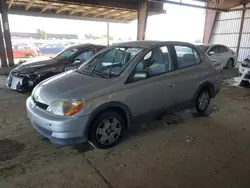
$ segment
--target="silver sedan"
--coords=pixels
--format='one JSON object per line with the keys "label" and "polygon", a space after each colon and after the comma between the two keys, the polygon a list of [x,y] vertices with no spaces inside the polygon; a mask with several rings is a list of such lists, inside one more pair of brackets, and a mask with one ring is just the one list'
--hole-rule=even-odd
{"label": "silver sedan", "polygon": [[209,44],[207,45],[199,45],[200,49],[206,53],[211,59],[214,59],[218,61],[222,64],[224,68],[232,68],[236,65],[237,61],[237,53],[235,52],[231,49],[223,45]]}

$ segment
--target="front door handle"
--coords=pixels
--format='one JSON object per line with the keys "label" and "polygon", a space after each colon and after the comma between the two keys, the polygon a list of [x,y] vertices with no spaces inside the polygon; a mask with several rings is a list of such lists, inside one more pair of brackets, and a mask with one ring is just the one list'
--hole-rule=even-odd
{"label": "front door handle", "polygon": [[168,84],[168,86],[172,88],[176,86],[173,84]]}

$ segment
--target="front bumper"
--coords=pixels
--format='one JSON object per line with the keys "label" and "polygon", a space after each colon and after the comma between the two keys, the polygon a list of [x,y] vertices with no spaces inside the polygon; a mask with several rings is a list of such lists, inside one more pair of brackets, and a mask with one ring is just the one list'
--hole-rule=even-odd
{"label": "front bumper", "polygon": [[28,75],[21,75],[17,73],[11,71],[7,79],[6,86],[11,89],[21,92],[31,91],[35,86],[38,82],[39,81],[35,78],[31,77]]}
{"label": "front bumper", "polygon": [[241,65],[239,67],[239,73],[241,74],[242,80],[246,81],[250,81],[250,67],[246,67]]}
{"label": "front bumper", "polygon": [[54,115],[38,107],[32,98],[33,97],[29,97],[26,102],[26,105],[28,116],[34,128],[44,137],[49,139],[52,143],[60,145],[72,145],[87,142],[88,140],[88,128],[87,123],[88,125],[89,116],[78,117],[74,116],[69,116],[67,117]]}

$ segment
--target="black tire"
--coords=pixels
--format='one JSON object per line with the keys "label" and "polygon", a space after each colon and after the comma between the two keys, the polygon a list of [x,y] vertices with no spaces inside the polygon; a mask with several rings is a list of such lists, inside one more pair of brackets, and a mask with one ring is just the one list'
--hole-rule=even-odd
{"label": "black tire", "polygon": [[[112,147],[117,144],[120,140],[125,127],[125,121],[123,117],[117,113],[113,111],[106,111],[102,113],[96,118],[94,120],[90,126],[89,135],[89,140],[90,144],[99,149],[107,149]],[[112,133],[115,132],[112,128],[106,129],[104,124],[103,122],[107,120],[108,121],[112,123],[112,118],[116,119],[118,122],[119,123],[115,126],[117,129],[120,129],[120,133],[114,134]],[[115,139],[112,143],[107,143],[110,141],[109,139],[104,142],[106,143],[101,143],[101,138],[99,137],[103,135],[97,133],[98,129],[105,129],[104,131],[105,136],[108,135],[113,134]],[[119,128],[116,127],[121,127]]]}
{"label": "black tire", "polygon": [[242,80],[239,85],[244,87],[245,86],[249,86],[250,84],[250,82],[245,80]]}
{"label": "black tire", "polygon": [[[199,94],[196,100],[196,109],[197,113],[201,115],[206,115],[207,117],[207,113],[206,112],[210,104],[211,99],[211,95],[209,91],[209,89],[203,89]],[[201,97],[204,97],[204,95],[207,97],[205,97],[207,101],[206,102],[204,101],[203,100],[204,104],[201,104]]]}
{"label": "black tire", "polygon": [[234,60],[233,59],[229,59],[226,66],[226,69],[230,69],[235,67]]}

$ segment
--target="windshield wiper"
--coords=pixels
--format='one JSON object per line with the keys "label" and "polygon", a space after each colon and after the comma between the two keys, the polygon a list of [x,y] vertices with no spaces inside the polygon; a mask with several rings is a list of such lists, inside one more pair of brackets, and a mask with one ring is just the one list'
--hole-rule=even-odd
{"label": "windshield wiper", "polygon": [[110,77],[103,74],[97,71],[93,71],[92,74],[99,76],[103,78],[107,78],[105,79],[109,78],[110,78]]}

